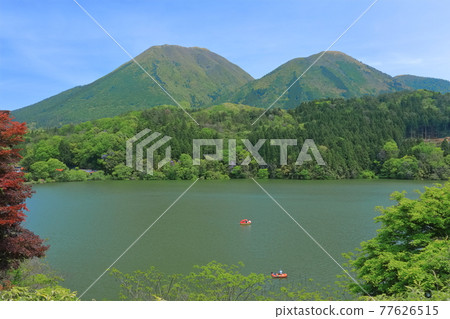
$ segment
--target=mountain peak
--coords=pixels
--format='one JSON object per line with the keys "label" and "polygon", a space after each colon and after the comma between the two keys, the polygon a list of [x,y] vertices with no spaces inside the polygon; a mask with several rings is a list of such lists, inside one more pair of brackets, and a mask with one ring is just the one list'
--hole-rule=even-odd
{"label": "mountain peak", "polygon": [[322,58],[334,59],[338,59],[351,61],[363,64],[362,63],[351,56],[344,53],[340,51],[323,51],[321,52],[313,55],[307,58],[310,58],[314,57],[315,58],[323,54],[323,56]]}
{"label": "mountain peak", "polygon": [[[125,112],[143,109],[159,105],[174,104],[170,97],[132,61],[128,61],[117,69],[90,84],[68,90],[38,103],[14,111],[14,116],[20,121],[35,122],[37,126],[56,126],[118,115]],[[139,55],[135,59],[143,69],[176,100],[183,105],[194,107],[208,106],[222,102],[222,98],[253,79],[250,75],[239,67],[219,55],[208,50],[196,47],[189,48],[176,45],[165,45],[151,47]]]}
{"label": "mountain peak", "polygon": [[211,51],[205,48],[197,47],[196,46],[192,47],[186,47],[178,45],[166,44],[162,44],[164,45],[158,45],[152,46],[143,52],[142,51],[141,55],[147,53],[158,51],[169,52],[181,52],[179,53],[193,52],[195,51],[200,52],[202,51],[211,53]]}
{"label": "mountain peak", "polygon": [[[318,53],[305,58],[297,58],[287,62],[258,80],[254,80],[251,76],[239,67],[217,54],[204,48],[164,44],[151,47],[135,58],[150,76],[184,106],[199,107],[230,102],[265,108],[277,99],[277,107],[290,108],[298,106],[301,102],[324,98],[345,98],[415,89],[424,89],[443,92],[450,92],[450,82],[444,80],[403,75],[394,78],[363,63],[340,51],[330,51]],[[32,105],[13,111],[17,120],[32,123],[37,127],[48,126],[56,126],[118,115],[126,112],[175,103],[132,61],[129,61],[110,73],[90,84],[76,87]],[[278,97],[293,83],[292,87],[280,98]],[[303,78],[297,81],[303,73]],[[317,60],[320,55],[324,56]]]}
{"label": "mountain peak", "polygon": [[318,54],[323,54],[321,53],[325,52],[325,55],[330,55],[343,56],[350,57],[350,56],[340,51],[334,51],[331,50],[327,51],[323,51]]}
{"label": "mountain peak", "polygon": [[234,102],[255,106],[262,106],[269,105],[274,101],[293,83],[302,75],[302,79],[295,83],[277,103],[279,107],[290,108],[297,107],[301,102],[324,98],[345,98],[384,93],[408,89],[405,85],[396,81],[390,76],[367,65],[340,51],[321,52],[304,58],[297,58],[287,62],[263,77],[244,86],[234,97]]}

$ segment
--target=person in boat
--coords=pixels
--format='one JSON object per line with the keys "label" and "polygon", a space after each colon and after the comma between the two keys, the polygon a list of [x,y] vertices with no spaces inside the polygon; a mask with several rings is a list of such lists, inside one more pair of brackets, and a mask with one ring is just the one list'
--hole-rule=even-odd
{"label": "person in boat", "polygon": [[281,274],[282,276],[282,272],[283,273],[281,269],[279,271],[280,276]]}

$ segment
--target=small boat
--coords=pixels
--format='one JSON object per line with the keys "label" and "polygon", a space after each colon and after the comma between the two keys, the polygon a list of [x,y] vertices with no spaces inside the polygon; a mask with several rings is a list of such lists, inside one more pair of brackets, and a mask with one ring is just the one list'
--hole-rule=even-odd
{"label": "small boat", "polygon": [[244,219],[240,221],[240,224],[243,225],[251,225],[252,221],[251,223],[251,220],[247,219]]}
{"label": "small boat", "polygon": [[283,274],[275,273],[271,273],[272,278],[287,278],[288,274],[287,276],[287,273],[281,273]]}

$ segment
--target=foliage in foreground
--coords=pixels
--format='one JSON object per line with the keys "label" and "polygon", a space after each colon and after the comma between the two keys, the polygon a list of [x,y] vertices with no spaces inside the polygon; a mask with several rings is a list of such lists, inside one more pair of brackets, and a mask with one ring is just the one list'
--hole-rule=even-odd
{"label": "foliage in foreground", "polygon": [[171,300],[194,301],[227,301],[264,300],[328,300],[339,299],[335,292],[330,292],[328,287],[319,291],[312,291],[298,284],[292,284],[283,280],[274,280],[268,275],[252,273],[245,275],[241,273],[243,264],[235,265],[227,265],[213,261],[203,266],[194,266],[195,271],[187,275],[173,274],[165,274],[153,267],[145,271],[135,271],[131,273],[123,273],[116,269],[112,269],[111,273],[120,285],[120,299],[125,300]]}
{"label": "foliage in foreground", "polygon": [[0,293],[0,300],[5,301],[76,301],[77,297],[75,292],[70,291],[70,289],[64,288],[60,286],[55,286],[53,287],[48,287],[34,290],[28,287],[12,287],[11,289],[1,292]]}
{"label": "foliage in foreground", "polygon": [[10,270],[7,274],[7,278],[0,287],[0,301],[73,301],[77,300],[76,292],[58,285],[62,278],[58,276],[45,264],[40,260],[35,258],[24,262],[16,269]]}
{"label": "foliage in foreground", "polygon": [[[381,214],[374,219],[382,224],[376,237],[360,244],[361,248],[355,253],[346,254],[350,265],[362,283],[362,286],[366,292],[383,300],[420,300],[424,298],[432,298],[438,300],[450,300],[450,243],[449,239],[450,231],[450,181],[443,186],[439,184],[435,187],[426,188],[425,192],[420,194],[420,198],[416,200],[405,198],[405,192],[395,192],[391,195],[393,200],[397,201],[396,205],[387,208],[377,207]],[[347,286],[355,293],[362,293],[361,287],[351,282]]]}

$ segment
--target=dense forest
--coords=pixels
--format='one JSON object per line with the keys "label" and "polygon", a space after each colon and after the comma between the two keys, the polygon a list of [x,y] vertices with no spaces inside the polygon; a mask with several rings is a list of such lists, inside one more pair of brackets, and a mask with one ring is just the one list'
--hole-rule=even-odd
{"label": "dense forest", "polygon": [[[272,109],[265,113],[255,124],[251,125],[263,111],[253,107],[228,103],[207,108],[190,110],[198,125],[185,115],[181,109],[173,106],[163,106],[83,123],[65,125],[59,128],[31,130],[26,137],[21,164],[29,181],[71,181],[91,179],[192,179],[198,177],[205,179],[247,178],[318,179],[375,178],[416,179],[446,180],[450,175],[450,145],[446,137],[450,136],[450,95],[420,90],[413,92],[402,92],[348,99],[325,99],[302,103],[298,107],[288,110]],[[126,140],[146,128],[170,136],[171,156],[172,161],[151,175],[137,171],[125,165]],[[224,138],[224,160],[219,162],[202,159],[199,166],[192,165],[192,139],[217,139]],[[313,139],[327,166],[317,165],[315,161],[306,162],[301,165],[294,165],[305,139]],[[240,139],[249,139],[254,146],[259,139],[268,139],[258,151],[268,165],[259,166],[253,157],[249,165],[239,165],[250,153]],[[289,146],[287,165],[280,165],[280,147],[270,145],[269,139],[297,139],[297,146]],[[237,139],[236,163],[228,163],[227,139]],[[206,147],[203,153],[215,153]],[[156,158],[163,156],[162,151]]]}

